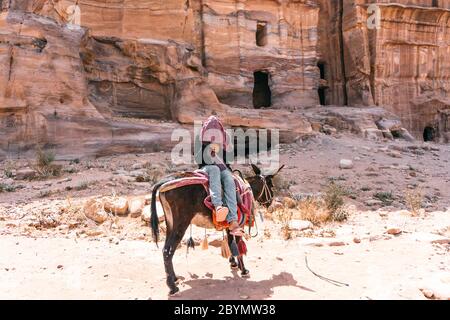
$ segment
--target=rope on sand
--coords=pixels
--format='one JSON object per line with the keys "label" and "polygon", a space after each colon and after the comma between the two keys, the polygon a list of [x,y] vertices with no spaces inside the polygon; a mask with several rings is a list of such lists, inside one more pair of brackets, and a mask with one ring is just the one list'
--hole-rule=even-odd
{"label": "rope on sand", "polygon": [[337,281],[320,275],[316,273],[312,270],[311,269],[308,264],[307,256],[305,253],[305,261],[307,269],[314,275],[319,278],[332,284],[336,286],[342,287],[343,286],[349,286],[349,284]]}

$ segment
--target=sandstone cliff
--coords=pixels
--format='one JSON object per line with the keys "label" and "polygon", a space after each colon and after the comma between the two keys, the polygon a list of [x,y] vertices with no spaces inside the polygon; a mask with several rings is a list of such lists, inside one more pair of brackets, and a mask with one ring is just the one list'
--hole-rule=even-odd
{"label": "sandstone cliff", "polygon": [[[380,106],[397,115],[408,129],[420,140],[428,129],[433,139],[447,140],[450,79],[449,51],[450,47],[450,0],[385,1],[365,0],[170,0],[164,1],[110,0],[106,1],[92,0],[10,0],[1,2],[0,28],[0,110],[1,154],[20,154],[31,150],[38,144],[60,149],[62,154],[101,154],[118,151],[124,152],[152,148],[169,148],[172,143],[168,137],[173,129],[203,118],[213,112],[219,114],[228,125],[239,127],[274,128],[282,130],[283,137],[290,140],[312,131],[310,114],[301,110],[320,105],[344,105],[361,107]],[[376,4],[381,16],[380,29],[370,28],[367,22],[370,17],[369,4]],[[76,5],[80,14],[78,20],[72,16]],[[137,118],[149,121],[128,121]]]}

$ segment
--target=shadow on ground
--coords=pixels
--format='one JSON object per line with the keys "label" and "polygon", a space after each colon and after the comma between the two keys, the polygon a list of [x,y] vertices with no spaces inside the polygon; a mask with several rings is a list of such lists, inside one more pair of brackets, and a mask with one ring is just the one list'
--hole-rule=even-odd
{"label": "shadow on ground", "polygon": [[[313,292],[316,291],[303,286],[299,285],[291,273],[282,272],[277,275],[273,275],[271,279],[259,281],[253,281],[250,279],[244,279],[238,276],[237,272],[233,270],[233,277],[225,277],[225,279],[196,279],[184,281],[180,286],[181,292],[177,296],[168,298],[171,300],[185,300],[194,299],[217,300],[222,299],[233,300],[245,298],[259,300],[270,298],[274,293],[273,288],[278,287],[287,286],[299,288],[306,291]],[[186,286],[190,288],[185,289]]]}

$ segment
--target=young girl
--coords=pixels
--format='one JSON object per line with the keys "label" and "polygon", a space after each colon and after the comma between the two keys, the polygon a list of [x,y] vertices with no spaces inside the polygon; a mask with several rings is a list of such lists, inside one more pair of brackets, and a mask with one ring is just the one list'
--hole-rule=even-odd
{"label": "young girl", "polygon": [[[216,116],[210,116],[204,123],[199,137],[202,144],[201,153],[196,155],[196,159],[200,169],[204,170],[208,175],[209,179],[209,186],[212,204],[215,208],[217,221],[223,221],[226,219],[230,226],[230,231],[235,231],[239,228],[237,212],[237,208],[236,189],[234,179],[229,165],[227,162],[228,138],[222,124]],[[222,196],[222,189],[223,191],[223,199]]]}

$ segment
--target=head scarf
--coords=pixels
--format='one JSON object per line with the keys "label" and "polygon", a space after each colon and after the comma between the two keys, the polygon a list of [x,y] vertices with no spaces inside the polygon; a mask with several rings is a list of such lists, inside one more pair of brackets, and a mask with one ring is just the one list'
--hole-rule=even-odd
{"label": "head scarf", "polygon": [[210,116],[203,124],[202,129],[200,134],[202,143],[203,142],[216,143],[221,145],[226,152],[228,144],[227,135],[223,126],[221,122],[218,117],[214,116]]}

